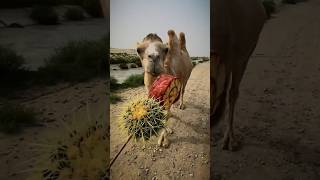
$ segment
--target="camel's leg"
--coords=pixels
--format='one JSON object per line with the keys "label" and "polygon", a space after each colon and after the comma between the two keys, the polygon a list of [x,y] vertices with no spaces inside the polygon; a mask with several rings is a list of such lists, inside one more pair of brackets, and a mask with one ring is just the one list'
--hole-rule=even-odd
{"label": "camel's leg", "polygon": [[161,133],[158,140],[158,144],[161,148],[161,146],[167,148],[169,146],[170,142],[167,137],[168,133],[173,133],[169,131],[172,129],[168,128],[164,128]]}
{"label": "camel's leg", "polygon": [[183,109],[181,110],[185,109],[185,104],[184,106],[183,98],[185,90],[185,88],[186,84],[184,84],[181,86],[180,99],[179,109]]}
{"label": "camel's leg", "polygon": [[[166,147],[168,147],[170,142],[167,137],[167,134],[172,134],[173,132],[173,130],[171,128],[167,127],[165,127],[160,134],[159,138],[158,139],[158,144],[161,148],[161,146]],[[167,109],[168,113],[166,119],[167,117],[167,122],[169,119],[171,115],[172,117],[171,110],[170,112],[171,107],[170,107]]]}
{"label": "camel's leg", "polygon": [[239,86],[235,86],[231,79],[231,87],[229,91],[229,95],[228,99],[229,109],[227,122],[227,126],[223,140],[223,149],[231,150],[232,151],[238,148],[238,143],[234,137],[233,127],[234,113],[235,106],[238,96],[239,92],[238,87],[239,89]]}

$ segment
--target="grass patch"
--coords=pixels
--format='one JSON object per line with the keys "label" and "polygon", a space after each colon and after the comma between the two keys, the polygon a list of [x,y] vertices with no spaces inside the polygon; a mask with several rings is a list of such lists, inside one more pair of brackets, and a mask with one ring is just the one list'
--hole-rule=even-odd
{"label": "grass patch", "polygon": [[266,13],[269,19],[271,17],[271,13],[272,14],[274,13],[276,9],[276,5],[274,1],[272,0],[264,0],[263,3],[264,8]]}
{"label": "grass patch", "polygon": [[38,5],[33,7],[30,16],[31,18],[38,23],[44,25],[54,25],[58,24],[59,18],[57,13],[53,8],[53,7],[46,5]]}
{"label": "grass patch", "polygon": [[99,0],[82,0],[81,5],[86,11],[89,14],[94,17],[103,17],[103,14],[101,5]]}
{"label": "grass patch", "polygon": [[110,79],[110,90],[112,91],[116,90],[120,88],[121,84],[118,83],[117,79],[115,79],[115,78],[111,76]]}
{"label": "grass patch", "polygon": [[23,107],[19,105],[9,104],[4,104],[0,109],[0,131],[1,131],[5,133],[15,133],[21,131],[22,126],[28,126],[33,125],[37,122],[36,114],[35,112],[28,108]]}
{"label": "grass patch", "polygon": [[138,87],[144,85],[144,76],[143,74],[140,74],[136,75],[132,75],[127,78],[122,84],[118,83],[117,79],[113,78],[115,77],[110,77],[110,89],[111,91],[115,91],[121,89],[133,87]]}
{"label": "grass patch", "polygon": [[121,101],[121,97],[113,94],[111,94],[109,98],[111,104],[115,104],[120,101]]}
{"label": "grass patch", "polygon": [[136,75],[132,75],[127,78],[122,84],[122,85],[124,88],[133,87],[137,87],[143,85],[144,85],[144,76],[143,74],[140,74]]}
{"label": "grass patch", "polygon": [[64,15],[66,19],[74,21],[81,21],[85,19],[84,12],[83,13],[82,9],[75,7],[71,7],[73,8],[68,8]]}
{"label": "grass patch", "polygon": [[129,68],[127,64],[125,63],[121,63],[120,65],[119,63],[119,68],[122,69],[128,69]]}
{"label": "grass patch", "polygon": [[100,40],[92,41],[73,41],[68,43],[64,46],[57,49],[46,61],[45,66],[41,67],[36,71],[30,71],[25,68],[25,59],[14,51],[8,48],[0,46],[0,78],[2,85],[0,88],[0,96],[6,97],[14,94],[16,90],[21,90],[29,88],[33,86],[53,85],[60,82],[66,82],[75,83],[85,81],[97,77],[101,77],[106,78],[106,76],[109,72],[109,63],[107,63],[109,37],[106,36]]}
{"label": "grass patch", "polygon": [[129,67],[132,68],[136,68],[139,67],[135,64],[130,64]]}
{"label": "grass patch", "polygon": [[29,71],[24,67],[25,63],[25,59],[22,56],[18,55],[15,51],[11,49],[6,47],[0,46],[0,79],[1,83],[0,90],[0,95],[6,96],[11,93],[12,90],[17,89],[21,89],[25,87],[30,83],[29,79],[32,74],[33,73]]}
{"label": "grass patch", "polygon": [[48,59],[44,67],[39,68],[40,83],[50,84],[55,83],[60,81],[71,82],[79,82],[88,80],[94,77],[105,76],[109,72],[107,67],[107,55],[108,41],[104,39],[97,41],[73,41],[68,43],[63,47],[56,49],[55,53]]}
{"label": "grass patch", "polygon": [[194,61],[192,61],[193,66],[196,66],[198,64]]}

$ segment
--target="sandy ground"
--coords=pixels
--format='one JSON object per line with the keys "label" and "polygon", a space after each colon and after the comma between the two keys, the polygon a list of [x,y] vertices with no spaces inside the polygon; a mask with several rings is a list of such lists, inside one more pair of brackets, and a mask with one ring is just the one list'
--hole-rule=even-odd
{"label": "sandy ground", "polygon": [[237,104],[235,116],[235,133],[242,143],[242,148],[236,152],[221,151],[221,142],[223,134],[223,124],[214,129],[215,143],[212,154],[214,179],[239,180],[249,180],[253,179],[266,180],[315,180],[320,179],[320,105],[320,86],[319,82],[320,64],[320,1],[312,0],[305,3],[284,6],[276,16],[267,22],[262,33],[257,47],[249,63],[240,91],[240,96]]}
{"label": "sandy ground", "polygon": [[[22,93],[20,97],[14,101],[26,106],[34,109],[38,113],[39,121],[37,126],[24,128],[24,129],[21,133],[12,135],[0,134],[0,179],[21,180],[26,178],[31,173],[36,161],[39,160],[39,153],[41,153],[35,143],[46,144],[46,140],[54,137],[63,138],[61,134],[68,130],[64,127],[61,122],[67,124],[73,121],[76,123],[82,123],[79,121],[86,121],[89,114],[94,120],[106,122],[108,114],[107,110],[106,81],[98,79],[88,82],[82,83],[71,86],[69,85],[62,85],[51,87],[35,89]],[[89,110],[87,114],[87,106]]]}
{"label": "sandy ground", "polygon": [[[113,165],[111,169],[111,179],[159,179],[163,180],[170,179],[209,179],[210,166],[209,157],[209,116],[209,89],[210,85],[209,74],[209,62],[197,65],[193,70],[187,85],[185,95],[185,100],[186,110],[181,110],[174,107],[172,112],[175,118],[169,118],[169,126],[173,129],[174,133],[169,136],[171,143],[168,149],[157,147],[157,138],[153,138],[146,144],[146,148],[143,150],[143,143],[131,141],[125,148]],[[127,138],[126,134],[119,130],[117,119],[122,105],[128,100],[133,97],[146,94],[144,87],[140,87],[116,93],[122,97],[123,102],[110,106],[111,114],[110,124],[111,140],[111,153],[110,158],[114,157],[126,140]]]}

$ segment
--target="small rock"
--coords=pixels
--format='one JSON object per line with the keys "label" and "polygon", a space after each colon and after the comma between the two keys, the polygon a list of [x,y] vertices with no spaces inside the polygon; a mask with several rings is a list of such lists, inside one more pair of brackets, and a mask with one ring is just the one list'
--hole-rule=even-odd
{"label": "small rock", "polygon": [[194,176],[193,173],[190,173],[189,176],[192,177]]}

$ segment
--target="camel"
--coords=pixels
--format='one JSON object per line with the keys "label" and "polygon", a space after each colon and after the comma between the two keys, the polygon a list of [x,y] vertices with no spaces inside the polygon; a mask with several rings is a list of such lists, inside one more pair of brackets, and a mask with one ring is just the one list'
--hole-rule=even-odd
{"label": "camel", "polygon": [[180,103],[179,108],[184,110],[183,98],[186,85],[191,73],[193,66],[190,57],[186,48],[186,42],[184,33],[180,33],[179,39],[173,30],[168,30],[169,41],[167,44],[163,44],[161,38],[156,34],[151,33],[146,36],[141,43],[137,43],[137,52],[141,60],[144,71],[144,82],[147,93],[148,92],[154,81],[159,75],[164,73],[172,75],[178,78],[182,85],[180,91]]}
{"label": "camel", "polygon": [[[236,150],[239,144],[238,143],[234,136],[233,127],[234,112],[235,106],[239,93],[239,87],[247,65],[248,61],[256,46],[260,33],[267,18],[265,11],[260,0],[246,0],[246,2],[239,0],[214,0],[211,5],[211,16],[213,21],[211,21],[211,43],[213,47],[211,54],[212,59],[210,76],[211,80],[211,110],[210,114],[211,124],[210,123],[212,137],[213,128],[227,113],[227,127],[224,135],[222,148],[228,150]],[[228,108],[228,113],[225,112]]]}
{"label": "camel", "polygon": [[[172,29],[168,31],[169,40],[167,44],[163,44],[161,38],[156,34],[150,33],[143,39],[142,43],[137,43],[137,52],[139,56],[143,66],[144,70],[144,85],[148,93],[153,83],[158,76],[163,73],[172,75],[180,79],[181,85],[179,101],[180,100],[179,108],[184,109],[183,97],[184,95],[185,87],[190,76],[191,72],[193,68],[189,54],[186,48],[185,34],[181,32],[178,37]],[[171,129],[167,127],[161,133],[158,140],[158,146],[168,147],[169,141],[167,138],[167,133],[172,133]],[[170,117],[170,107],[167,110]]]}

